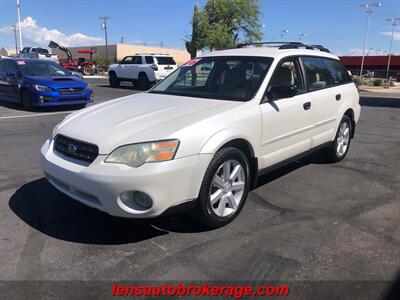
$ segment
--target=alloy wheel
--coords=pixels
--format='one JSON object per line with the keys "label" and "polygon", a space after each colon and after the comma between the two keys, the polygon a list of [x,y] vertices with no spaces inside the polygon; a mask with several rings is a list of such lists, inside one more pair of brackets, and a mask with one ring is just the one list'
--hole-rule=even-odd
{"label": "alloy wheel", "polygon": [[211,208],[216,215],[223,218],[229,216],[235,212],[239,206],[239,205],[242,200],[246,182],[245,172],[241,164],[235,160],[227,160],[217,170],[214,176],[211,184],[209,198]]}

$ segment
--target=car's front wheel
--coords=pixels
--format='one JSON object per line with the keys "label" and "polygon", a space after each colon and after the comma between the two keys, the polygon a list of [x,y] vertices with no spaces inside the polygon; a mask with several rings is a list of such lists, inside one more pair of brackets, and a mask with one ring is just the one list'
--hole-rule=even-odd
{"label": "car's front wheel", "polygon": [[247,157],[238,149],[231,147],[227,147],[218,151],[210,163],[205,174],[200,191],[198,201],[198,207],[196,214],[202,223],[214,228],[224,226],[233,220],[240,212],[246,200],[249,188],[250,178],[249,163]]}
{"label": "car's front wheel", "polygon": [[111,72],[109,75],[109,83],[112,88],[118,88],[120,85],[120,81],[114,72]]}
{"label": "car's front wheel", "polygon": [[21,93],[21,102],[24,108],[24,109],[29,111],[33,109],[32,100],[30,93],[26,90],[22,90]]}

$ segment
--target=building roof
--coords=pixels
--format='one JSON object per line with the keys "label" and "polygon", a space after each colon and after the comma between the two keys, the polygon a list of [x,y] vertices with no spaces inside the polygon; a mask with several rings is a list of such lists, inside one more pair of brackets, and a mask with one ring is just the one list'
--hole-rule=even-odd
{"label": "building roof", "polygon": [[[364,67],[367,68],[386,68],[388,63],[389,56],[365,56],[364,61]],[[362,56],[341,56],[340,59],[343,64],[348,68],[352,68],[352,67],[356,68],[361,66]],[[391,60],[390,65],[395,68],[400,68],[400,56],[398,55],[393,55],[395,56],[391,56]]]}

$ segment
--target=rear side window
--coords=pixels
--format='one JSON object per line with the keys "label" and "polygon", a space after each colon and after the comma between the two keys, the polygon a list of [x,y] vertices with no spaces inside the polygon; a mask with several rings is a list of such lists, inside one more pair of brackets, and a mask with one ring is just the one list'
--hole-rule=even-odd
{"label": "rear side window", "polygon": [[307,77],[308,87],[308,91],[313,91],[329,87],[334,85],[334,81],[332,76],[325,64],[323,59],[316,57],[303,57],[302,59],[305,69]]}
{"label": "rear side window", "polygon": [[154,60],[152,56],[146,56],[145,58],[146,64],[153,64],[154,62]]}
{"label": "rear side window", "polygon": [[173,58],[174,57],[170,57],[167,56],[163,57],[156,57],[157,59],[158,64],[161,65],[176,65],[176,63]]}
{"label": "rear side window", "polygon": [[341,62],[336,60],[330,59],[323,59],[324,62],[326,67],[330,73],[332,77],[334,85],[350,83],[352,81],[351,77],[344,67]]}
{"label": "rear side window", "polygon": [[134,56],[132,62],[134,64],[142,64],[142,57],[140,56]]}

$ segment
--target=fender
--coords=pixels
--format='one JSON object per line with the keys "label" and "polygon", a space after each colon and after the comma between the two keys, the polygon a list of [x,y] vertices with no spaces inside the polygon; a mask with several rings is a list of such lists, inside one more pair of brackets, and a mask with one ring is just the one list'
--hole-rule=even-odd
{"label": "fender", "polygon": [[[213,135],[208,139],[200,150],[200,154],[215,154],[222,146],[230,141],[237,139],[243,139],[247,141],[251,146],[254,152],[254,156],[257,157],[259,156],[259,147],[256,147],[257,144],[256,141],[257,132],[251,132],[249,129],[233,127],[229,127],[219,131]],[[260,133],[257,135],[260,136]]]}

